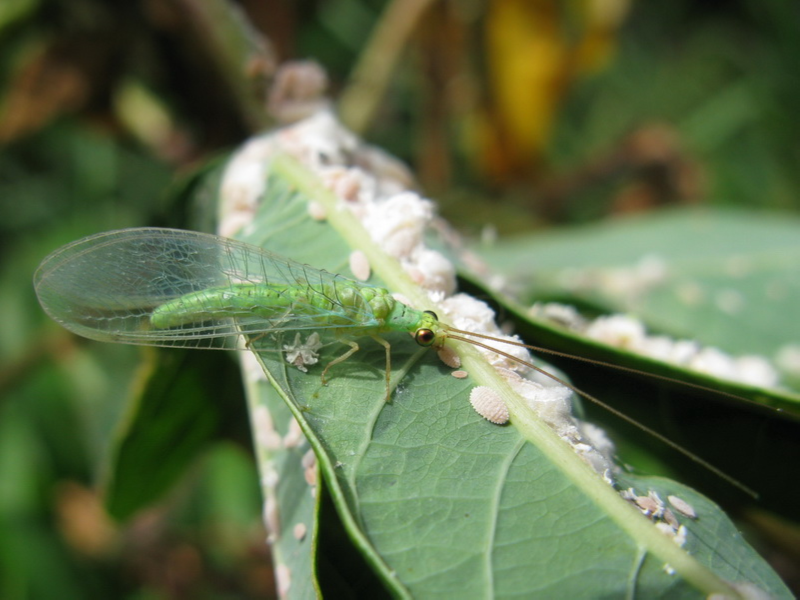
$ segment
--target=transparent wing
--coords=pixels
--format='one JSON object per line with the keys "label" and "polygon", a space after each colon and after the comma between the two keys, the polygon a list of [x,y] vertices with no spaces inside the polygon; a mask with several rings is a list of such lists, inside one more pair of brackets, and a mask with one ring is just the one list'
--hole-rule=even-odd
{"label": "transparent wing", "polygon": [[[237,337],[243,334],[252,335],[291,330],[343,328],[368,328],[377,322],[368,307],[347,306],[347,311],[332,312],[305,305],[301,315],[286,301],[265,318],[262,304],[253,303],[253,315],[242,309],[241,296],[235,313],[225,305],[225,290],[234,296],[243,284],[264,284],[280,294],[308,297],[319,293],[338,307],[337,293],[346,287],[361,290],[365,287],[351,280],[292,261],[252,245],[204,233],[161,228],[135,228],[97,234],[65,246],[45,258],[34,276],[34,284],[40,303],[49,316],[66,328],[84,337],[104,341],[163,346],[224,349],[237,349]],[[172,300],[209,289],[216,290],[204,304],[201,299],[195,307],[205,316],[197,320],[165,329],[154,328],[150,319],[154,310]]]}

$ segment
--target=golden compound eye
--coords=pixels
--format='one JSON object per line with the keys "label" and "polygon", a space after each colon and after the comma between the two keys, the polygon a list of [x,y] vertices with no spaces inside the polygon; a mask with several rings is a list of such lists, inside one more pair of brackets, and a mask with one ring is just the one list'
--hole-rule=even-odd
{"label": "golden compound eye", "polygon": [[416,331],[414,338],[417,343],[422,346],[430,346],[435,340],[435,333],[430,329],[420,329]]}
{"label": "golden compound eye", "polygon": [[437,322],[438,321],[438,317],[435,312],[434,312],[430,310],[427,310],[422,312],[425,314],[429,315],[434,318]]}

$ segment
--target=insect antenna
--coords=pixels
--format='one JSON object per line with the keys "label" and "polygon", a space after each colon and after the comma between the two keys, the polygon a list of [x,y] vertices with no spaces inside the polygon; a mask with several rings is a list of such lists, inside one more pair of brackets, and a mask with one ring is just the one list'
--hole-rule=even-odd
{"label": "insect antenna", "polygon": [[582,362],[598,366],[662,381],[705,392],[721,397],[725,397],[736,400],[770,412],[783,412],[782,408],[766,406],[761,403],[736,394],[717,389],[707,386],[674,378],[669,376],[646,372],[642,370],[613,363],[580,356],[543,347],[531,345],[513,340],[500,339],[490,335],[461,330],[447,326],[447,330],[456,333],[485,339],[501,343],[528,349],[536,352]]}
{"label": "insect antenna", "polygon": [[[446,326],[446,337],[458,341],[465,342],[492,352],[535,370],[571,390],[583,398],[599,406],[615,416],[632,425],[680,453],[726,482],[739,489],[754,499],[758,499],[758,493],[712,464],[663,435],[604,402],[595,396],[578,388],[565,380],[529,362],[523,360],[509,353],[479,341],[463,336],[468,335],[539,351],[539,348],[518,342],[503,340],[487,335],[470,332]],[[651,375],[640,371],[630,368],[545,349],[541,350],[550,354],[571,358],[599,365],[606,366],[641,375]],[[716,391],[710,388],[683,382],[664,376],[653,375],[654,377],[676,383],[684,384],[707,391]],[[732,394],[724,394],[738,399],[739,397]]]}

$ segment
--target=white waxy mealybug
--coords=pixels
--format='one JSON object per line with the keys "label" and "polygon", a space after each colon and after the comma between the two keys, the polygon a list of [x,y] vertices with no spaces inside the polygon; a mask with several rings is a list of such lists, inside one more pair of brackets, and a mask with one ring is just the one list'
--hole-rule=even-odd
{"label": "white waxy mealybug", "polygon": [[314,487],[317,483],[317,463],[316,456],[312,448],[304,454],[301,460],[301,464],[304,470],[304,477],[308,485]]}
{"label": "white waxy mealybug", "polygon": [[492,389],[484,386],[479,386],[472,389],[470,396],[470,402],[475,411],[488,421],[500,425],[506,424],[510,420],[510,415],[507,407],[498,393]]}
{"label": "white waxy mealybug", "polygon": [[305,441],[305,436],[297,419],[291,418],[289,423],[288,430],[282,441],[285,448],[293,448],[297,447]]}
{"label": "white waxy mealybug", "polygon": [[285,358],[286,362],[291,364],[299,370],[303,372],[309,372],[305,365],[313,365],[317,363],[319,359],[319,350],[323,345],[317,332],[312,332],[303,343],[300,333],[296,333],[295,337],[292,343],[283,345],[283,349],[285,353]]}
{"label": "white waxy mealybug", "polygon": [[452,368],[457,368],[461,366],[461,360],[457,353],[451,348],[447,346],[443,346],[439,348],[438,347],[437,352],[438,356],[443,363]]}
{"label": "white waxy mealybug", "polygon": [[451,376],[452,376],[458,379],[463,379],[467,377],[468,377],[468,372],[463,370],[452,371]]}
{"label": "white waxy mealybug", "polygon": [[316,463],[310,467],[309,467],[304,470],[304,477],[307,484],[312,487],[316,486],[317,482],[317,467]]}
{"label": "white waxy mealybug", "polygon": [[693,506],[679,497],[670,494],[667,499],[676,511],[685,516],[692,519],[697,519],[697,514]]}
{"label": "white waxy mealybug", "polygon": [[278,564],[275,568],[276,588],[277,586],[278,597],[283,598],[287,597],[291,586],[291,570],[286,564]]}
{"label": "white waxy mealybug", "polygon": [[673,528],[668,524],[662,521],[660,521],[655,523],[655,527],[662,533],[670,538],[674,543],[680,547],[684,546],[687,540],[687,531],[686,526],[680,525],[677,530]]}
{"label": "white waxy mealybug", "polygon": [[293,529],[293,535],[298,541],[302,541],[305,537],[307,532],[307,526],[303,523],[296,523]]}
{"label": "white waxy mealybug", "polygon": [[680,525],[674,537],[673,536],[673,541],[680,547],[684,546],[687,540],[687,536],[688,530],[684,525]]}
{"label": "white waxy mealybug", "polygon": [[371,268],[369,261],[365,253],[360,250],[354,250],[349,257],[349,266],[351,271],[357,280],[366,281],[370,278]]}
{"label": "white waxy mealybug", "polygon": [[280,531],[280,519],[279,519],[277,502],[274,493],[269,493],[266,498],[263,507],[263,512],[262,517],[269,533],[269,540],[274,540]]}
{"label": "white waxy mealybug", "polygon": [[269,410],[262,406],[257,406],[253,412],[253,421],[254,425],[255,439],[259,446],[270,451],[274,451],[282,448],[282,439],[275,427]]}
{"label": "white waxy mealybug", "polygon": [[635,503],[646,516],[655,516],[659,508],[658,503],[652,498],[648,496],[640,496],[635,498]]}
{"label": "white waxy mealybug", "polygon": [[674,514],[669,508],[665,508],[662,517],[663,521],[671,527],[676,530],[679,528],[680,524]]}
{"label": "white waxy mealybug", "polygon": [[665,509],[665,505],[663,501],[659,496],[658,493],[651,489],[648,493],[648,497],[654,502],[656,506],[656,510],[652,513],[655,518],[662,518]]}
{"label": "white waxy mealybug", "polygon": [[323,221],[327,219],[327,212],[324,206],[320,203],[315,201],[308,202],[308,212],[311,217],[317,221]]}

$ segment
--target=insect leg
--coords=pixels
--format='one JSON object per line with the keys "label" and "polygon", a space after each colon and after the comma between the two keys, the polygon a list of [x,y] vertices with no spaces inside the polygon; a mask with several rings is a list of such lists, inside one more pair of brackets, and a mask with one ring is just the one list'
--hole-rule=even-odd
{"label": "insect leg", "polygon": [[391,398],[390,377],[391,379],[391,344],[377,335],[370,336],[377,342],[383,346],[385,350],[386,362],[385,372],[386,394],[386,403],[390,402]]}
{"label": "insect leg", "polygon": [[355,342],[351,340],[340,340],[341,342],[350,346],[350,349],[342,355],[333,360],[326,365],[321,376],[322,385],[327,385],[326,376],[329,369],[333,366],[346,360],[360,349],[359,345]]}
{"label": "insect leg", "polygon": [[[265,320],[269,323],[269,329],[274,330],[278,329],[280,325],[288,321],[291,315],[291,309],[287,308],[284,312],[271,318],[264,316]],[[245,345],[248,350],[253,350],[252,344],[269,335],[269,330],[263,331],[247,335],[246,331],[242,332],[245,338]]]}

